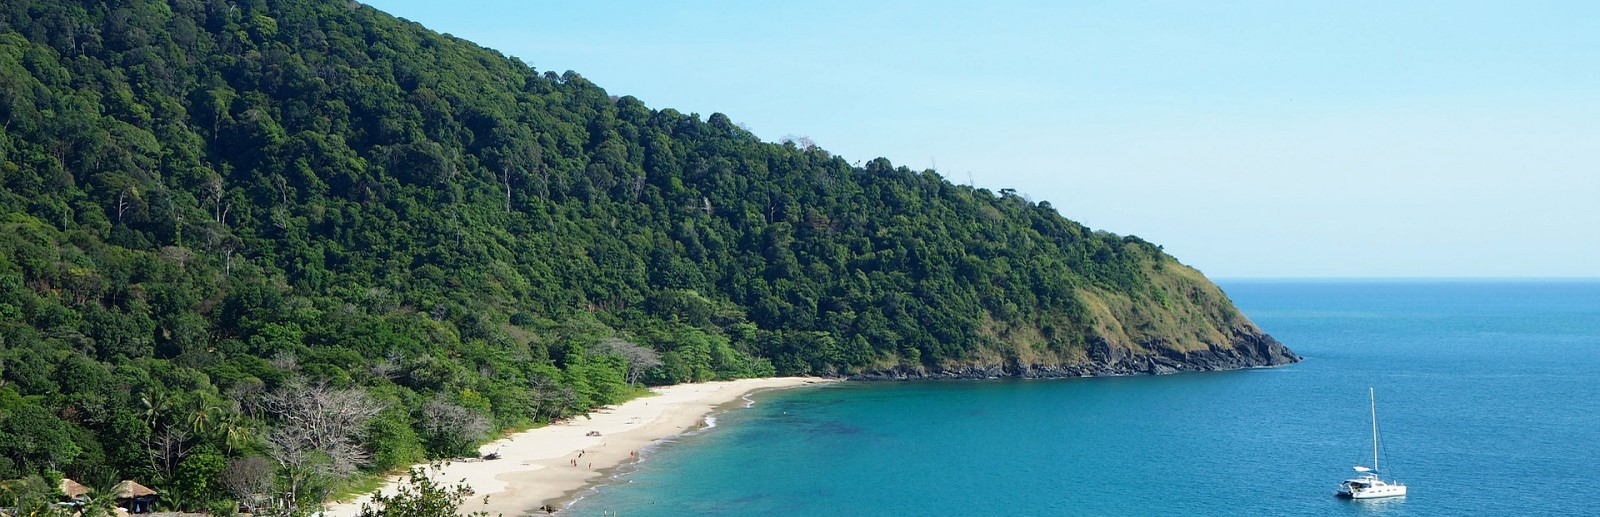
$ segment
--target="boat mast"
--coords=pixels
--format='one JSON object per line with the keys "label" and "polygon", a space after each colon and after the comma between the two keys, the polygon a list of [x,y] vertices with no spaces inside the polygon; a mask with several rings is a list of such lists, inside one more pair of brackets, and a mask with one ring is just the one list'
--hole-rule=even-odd
{"label": "boat mast", "polygon": [[1369,387],[1369,400],[1371,404],[1372,422],[1374,450],[1374,455],[1373,470],[1380,473],[1378,461],[1379,440],[1375,409],[1375,388]]}

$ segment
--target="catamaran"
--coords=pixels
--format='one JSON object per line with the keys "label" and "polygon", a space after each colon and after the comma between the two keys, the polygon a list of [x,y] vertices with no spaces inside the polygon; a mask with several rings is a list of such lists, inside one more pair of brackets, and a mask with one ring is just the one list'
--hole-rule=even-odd
{"label": "catamaran", "polygon": [[1337,495],[1354,499],[1366,499],[1405,496],[1408,488],[1403,484],[1393,480],[1386,482],[1380,479],[1378,470],[1379,464],[1379,435],[1376,417],[1375,402],[1375,391],[1369,387],[1369,400],[1371,404],[1374,461],[1371,468],[1360,466],[1352,467],[1358,472],[1363,473],[1360,476],[1346,480],[1340,484]]}

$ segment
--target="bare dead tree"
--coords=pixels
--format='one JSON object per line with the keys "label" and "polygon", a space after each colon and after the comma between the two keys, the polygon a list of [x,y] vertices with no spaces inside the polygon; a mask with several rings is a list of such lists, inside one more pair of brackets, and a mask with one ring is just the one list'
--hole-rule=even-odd
{"label": "bare dead tree", "polygon": [[263,417],[263,403],[262,399],[265,392],[265,385],[263,381],[251,377],[236,383],[228,390],[228,395],[238,405],[240,413],[258,419]]}
{"label": "bare dead tree", "polygon": [[297,371],[299,368],[297,357],[292,352],[284,351],[279,351],[269,360],[269,364],[275,368],[280,370],[291,371]]}
{"label": "bare dead tree", "polygon": [[422,411],[424,430],[448,452],[452,454],[464,454],[473,445],[487,436],[492,428],[487,417],[473,410],[454,404],[442,399],[435,399],[424,406]]}
{"label": "bare dead tree", "polygon": [[559,415],[566,415],[578,408],[579,400],[579,395],[574,387],[570,385],[563,385],[555,392],[554,399],[554,407]]}
{"label": "bare dead tree", "polygon": [[534,394],[535,402],[535,414],[551,419],[559,418],[577,406],[577,392],[569,385],[561,385],[553,379],[536,374],[529,377],[529,385]]}
{"label": "bare dead tree", "polygon": [[557,386],[553,380],[538,374],[534,374],[529,376],[528,383],[529,387],[533,394],[534,402],[534,414],[535,418],[545,415],[551,393]]}
{"label": "bare dead tree", "polygon": [[188,434],[174,426],[162,425],[162,429],[153,436],[150,451],[152,466],[166,479],[171,480],[180,462],[188,455],[193,446],[188,443]]}
{"label": "bare dead tree", "polygon": [[[458,162],[461,158],[460,151],[453,147],[448,150],[445,165],[445,181],[447,182],[454,179],[458,173]],[[431,142],[437,148],[443,148],[437,142]]]}
{"label": "bare dead tree", "polygon": [[367,423],[384,407],[360,389],[333,389],[322,383],[307,385],[300,381],[293,381],[262,398],[262,404],[268,413],[276,417],[277,424],[267,435],[266,448],[270,457],[284,467],[287,483],[286,504],[291,511],[309,487],[323,486],[330,477],[348,475],[369,461],[369,455],[358,440]]}
{"label": "bare dead tree", "polygon": [[193,258],[193,252],[185,248],[174,246],[166,246],[161,249],[159,253],[160,259],[177,264],[180,270],[185,269],[187,262]]}
{"label": "bare dead tree", "polygon": [[124,217],[126,213],[134,204],[128,200],[129,193],[129,189],[123,189],[118,196],[116,211],[118,224],[124,222]]}
{"label": "bare dead tree", "polygon": [[655,350],[617,337],[609,337],[601,340],[596,347],[598,353],[618,356],[623,358],[627,364],[626,382],[631,385],[636,383],[642,374],[662,365],[659,355]]}
{"label": "bare dead tree", "polygon": [[390,349],[385,355],[383,359],[372,364],[369,368],[369,373],[373,376],[392,380],[399,377],[399,372],[404,363],[404,354],[398,350]]}
{"label": "bare dead tree", "polygon": [[312,446],[305,429],[288,426],[281,426],[273,429],[268,435],[265,448],[272,459],[285,468],[287,487],[283,499],[289,509],[293,509],[306,485],[317,477],[331,471],[330,462],[323,461]]}
{"label": "bare dead tree", "polygon": [[508,162],[501,165],[501,178],[503,183],[505,194],[505,206],[507,214],[512,212],[512,195],[511,172],[513,168]]}
{"label": "bare dead tree", "polygon": [[284,206],[288,205],[289,190],[286,179],[280,174],[278,174],[273,177],[274,186],[278,189],[280,196],[280,204]]}
{"label": "bare dead tree", "polygon": [[202,188],[206,196],[210,198],[214,206],[215,221],[222,224],[224,216],[222,199],[226,193],[222,178],[217,175],[212,175],[206,181]]}
{"label": "bare dead tree", "polygon": [[542,147],[535,141],[529,140],[526,148],[529,166],[538,175],[539,181],[539,188],[541,197],[549,197],[549,183],[548,172],[543,164]]}
{"label": "bare dead tree", "polygon": [[232,460],[220,475],[223,486],[252,514],[259,512],[274,485],[275,467],[272,461],[262,456],[249,456]]}
{"label": "bare dead tree", "polygon": [[334,389],[322,384],[305,385],[294,381],[281,389],[264,397],[263,406],[277,418],[278,426],[268,435],[269,448],[275,452],[274,457],[287,466],[307,466],[301,456],[313,452],[325,455],[328,460],[327,470],[334,474],[342,475],[349,474],[370,459],[358,440],[368,421],[383,409],[383,404],[371,398],[362,389]]}
{"label": "bare dead tree", "polygon": [[[525,178],[530,174],[530,170],[539,171],[541,184],[545,182],[541,165],[542,157],[542,151],[538,143],[531,139],[523,139],[518,143],[497,153],[499,160],[501,174],[500,178],[503,184],[506,200],[506,209],[509,214],[512,210],[512,183],[519,175]],[[545,187],[541,186],[541,195],[547,195]]]}
{"label": "bare dead tree", "polygon": [[238,239],[230,237],[224,239],[220,245],[221,251],[224,257],[225,269],[225,276],[231,276],[231,267],[233,262],[233,258],[240,244]]}

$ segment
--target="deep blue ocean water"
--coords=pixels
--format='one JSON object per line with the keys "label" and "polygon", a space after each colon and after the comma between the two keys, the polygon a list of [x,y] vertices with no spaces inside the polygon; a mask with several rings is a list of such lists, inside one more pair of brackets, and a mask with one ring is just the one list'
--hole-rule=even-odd
{"label": "deep blue ocean water", "polygon": [[[719,414],[717,427],[652,448],[643,459],[573,505],[570,514],[759,516],[976,514],[1014,515],[1600,515],[1600,282],[1352,282],[1234,281],[1221,284],[1244,313],[1307,360],[1281,369],[1093,379],[853,383],[756,395],[754,406]],[[1409,484],[1410,495],[1402,499],[1353,502],[1332,497],[1338,482],[1372,460],[1366,389],[1375,386],[1384,443],[1384,475]]]}

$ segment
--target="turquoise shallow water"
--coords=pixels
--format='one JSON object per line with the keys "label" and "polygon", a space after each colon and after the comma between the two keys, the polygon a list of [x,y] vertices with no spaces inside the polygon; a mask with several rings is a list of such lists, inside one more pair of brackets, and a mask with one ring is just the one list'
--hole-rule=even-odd
{"label": "turquoise shallow water", "polygon": [[[858,515],[1000,514],[1017,515],[1600,515],[1600,282],[1227,282],[1222,285],[1245,313],[1308,360],[1285,368],[1167,376],[1031,381],[1018,380],[847,384],[758,395],[755,406],[722,414],[716,428],[653,448],[639,464],[573,505],[571,515]],[[1354,465],[1371,463],[1366,388],[1377,387],[1386,474],[1411,485],[1405,499],[1354,502],[1332,497],[1333,490]]]}

